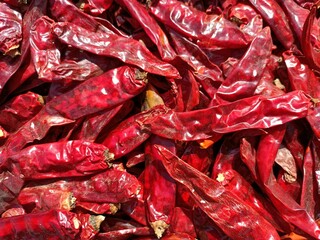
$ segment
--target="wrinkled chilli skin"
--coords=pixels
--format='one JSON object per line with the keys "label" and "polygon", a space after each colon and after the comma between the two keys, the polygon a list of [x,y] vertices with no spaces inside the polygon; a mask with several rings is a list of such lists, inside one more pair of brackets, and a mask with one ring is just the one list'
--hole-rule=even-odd
{"label": "wrinkled chilli skin", "polygon": [[166,240],[179,239],[320,239],[319,215],[320,161],[320,117],[319,1],[291,0],[227,0],[213,1],[191,0],[95,0],[81,1],[59,0],[3,0],[0,6],[0,239],[162,239]]}

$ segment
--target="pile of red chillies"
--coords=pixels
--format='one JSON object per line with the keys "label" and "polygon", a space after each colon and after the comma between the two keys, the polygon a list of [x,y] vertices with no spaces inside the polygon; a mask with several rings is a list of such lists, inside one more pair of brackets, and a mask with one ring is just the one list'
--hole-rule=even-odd
{"label": "pile of red chillies", "polygon": [[65,0],[1,0],[0,6],[0,239],[112,239],[163,240],[278,239],[289,240],[320,239],[320,23],[319,17],[320,2],[309,0],[91,0],[70,1]]}

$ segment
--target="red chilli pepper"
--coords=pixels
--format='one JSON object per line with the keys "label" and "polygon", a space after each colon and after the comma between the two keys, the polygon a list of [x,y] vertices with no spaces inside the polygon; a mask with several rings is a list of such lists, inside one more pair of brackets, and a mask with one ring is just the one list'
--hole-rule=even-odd
{"label": "red chilli pepper", "polygon": [[293,47],[294,39],[287,17],[282,9],[279,5],[276,0],[249,0],[254,7],[261,15],[269,25],[278,39],[281,43],[286,49],[289,49]]}
{"label": "red chilli pepper", "polygon": [[84,50],[100,55],[115,57],[126,63],[139,67],[148,72],[163,76],[180,78],[179,74],[173,66],[167,63],[162,62],[149,52],[149,50],[142,44],[138,41],[122,37],[118,35],[110,33],[97,33],[88,31],[88,30],[71,23],[63,22],[54,23],[53,31],[58,38],[63,42],[78,48]]}
{"label": "red chilli pepper", "polygon": [[8,162],[8,167],[18,173],[22,177],[27,180],[36,179],[48,179],[64,177],[79,176],[89,175],[109,168],[108,160],[113,160],[113,156],[106,147],[100,144],[77,140],[72,141],[50,143],[31,146],[22,150],[18,153],[9,157]]}
{"label": "red chilli pepper", "polygon": [[187,112],[175,112],[170,110],[166,113],[158,116],[149,121],[143,122],[150,127],[152,133],[168,138],[177,140],[186,141],[206,139],[212,136],[216,133],[229,133],[235,131],[246,129],[265,128],[269,128],[273,126],[277,126],[296,119],[302,118],[308,115],[312,106],[311,99],[301,91],[294,91],[275,97],[266,97],[258,95],[248,98],[241,99],[234,102],[204,109]]}
{"label": "red chilli pepper", "polygon": [[146,204],[146,210],[147,216],[149,223],[153,229],[158,238],[161,238],[164,233],[169,226],[173,215],[175,205],[176,191],[176,186],[175,182],[171,179],[163,165],[162,160],[163,156],[159,153],[155,147],[156,144],[163,146],[163,148],[169,149],[171,151],[175,151],[175,146],[174,141],[154,136],[147,142],[145,150],[146,166],[144,173],[144,197]]}
{"label": "red chilli pepper", "polygon": [[64,238],[75,239],[81,230],[81,223],[76,214],[62,210],[51,210],[46,212],[33,214],[29,214],[7,218],[0,218],[0,237],[3,239],[20,239],[27,238],[29,239],[42,237],[49,238]]}
{"label": "red chilli pepper", "polygon": [[247,36],[234,24],[226,19],[221,15],[208,15],[191,7],[187,6],[180,1],[172,0],[160,0],[156,5],[151,7],[151,11],[156,17],[159,20],[166,25],[172,28],[176,31],[187,37],[191,37],[192,39],[196,40],[198,45],[205,48],[207,47],[228,48],[238,48],[246,46],[248,42]]}
{"label": "red chilli pepper", "polygon": [[[213,180],[186,164],[171,152],[160,146],[156,146],[160,154],[163,155],[163,163],[171,177],[188,188],[197,204],[226,234],[234,239],[252,238],[252,239],[264,236],[265,238],[280,239],[279,235],[269,222],[268,222],[250,207],[240,198],[227,189],[221,186],[217,181]],[[241,225],[237,224],[240,220]]]}

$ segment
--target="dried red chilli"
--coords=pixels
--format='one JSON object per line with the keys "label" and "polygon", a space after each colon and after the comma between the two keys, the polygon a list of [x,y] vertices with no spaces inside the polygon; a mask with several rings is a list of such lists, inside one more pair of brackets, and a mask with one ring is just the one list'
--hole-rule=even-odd
{"label": "dried red chilli", "polygon": [[[73,24],[65,22],[56,22],[53,27],[53,31],[58,38],[63,42],[78,48],[84,50],[100,55],[115,57],[126,63],[139,67],[148,72],[169,77],[179,77],[179,74],[173,66],[159,60],[151,54],[145,46],[139,42],[132,39],[124,38],[116,34],[98,33],[92,32]],[[132,52],[136,52],[136,54],[132,54]]]}
{"label": "dried red chilli", "polygon": [[300,6],[293,0],[278,0],[279,4],[281,5],[287,16],[290,21],[290,25],[291,25],[300,43],[302,42],[302,39],[303,27],[309,12],[308,10]]}
{"label": "dried red chilli", "polygon": [[55,43],[56,39],[55,35],[51,32],[51,28],[54,21],[46,16],[40,18],[32,25],[30,33],[30,46],[31,56],[39,78],[46,81],[52,81],[52,73],[51,69],[57,66],[59,66],[60,62],[60,52]]}
{"label": "dried red chilli", "polygon": [[293,47],[294,41],[293,33],[292,32],[287,17],[282,9],[279,5],[276,0],[263,0],[265,1],[257,0],[249,0],[250,2],[253,6],[261,15],[269,25],[270,27],[273,31],[277,38],[286,49],[289,49]]}
{"label": "dried red chilli", "polygon": [[[191,7],[185,5],[181,2],[176,0],[162,0],[157,2],[154,6],[151,6],[151,11],[155,16],[159,20],[166,25],[185,36],[194,39],[200,47],[221,48],[238,48],[246,46],[248,43],[248,36],[244,33],[235,25],[226,19],[221,15],[208,15]],[[227,33],[232,32],[232,35]]]}
{"label": "dried red chilli", "polygon": [[[171,177],[186,186],[199,207],[223,230],[226,234],[234,239],[253,238],[261,236],[268,238],[280,239],[275,229],[262,216],[258,215],[255,211],[239,198],[231,192],[221,186],[219,188],[219,183],[209,178],[188,165],[178,158],[174,154],[162,147],[157,145],[156,147],[161,155],[164,157],[163,162],[164,165]],[[241,222],[247,222],[244,224],[239,225],[231,224],[238,222],[241,218]],[[226,210],[229,214],[224,214]],[[228,204],[223,205],[224,202]],[[213,189],[212,186],[216,186]]]}
{"label": "dried red chilli", "polygon": [[229,20],[237,24],[241,30],[245,32],[249,35],[253,37],[254,37],[262,30],[263,26],[263,21],[261,16],[250,6],[246,4],[241,3],[237,3],[232,5],[228,11],[227,15]]}
{"label": "dried red chilli", "polygon": [[80,222],[75,213],[73,213],[61,210],[50,210],[42,213],[22,215],[9,218],[4,218],[0,219],[1,238],[32,238],[36,238],[42,236],[48,238],[56,236],[72,238],[75,238],[80,231]]}
{"label": "dried red chilli", "polygon": [[200,144],[194,142],[190,142],[184,150],[183,154],[181,155],[181,159],[190,165],[198,170],[203,173],[208,173],[211,165],[212,165],[213,161],[213,157],[214,153],[212,148],[205,149],[201,148]]}
{"label": "dried red chilli", "polygon": [[[318,238],[320,233],[320,229],[313,218],[309,214],[306,209],[302,207],[285,191],[275,182],[275,178],[272,167],[279,147],[284,135],[285,131],[284,126],[280,126],[269,130],[269,134],[262,136],[258,146],[256,157],[256,161],[258,172],[263,188],[267,190],[266,193],[276,208],[280,211],[282,215],[287,221],[305,232],[311,236]],[[295,216],[299,213],[299,221]]]}
{"label": "dried red chilli", "polygon": [[120,170],[111,168],[105,171],[92,176],[80,179],[78,178],[73,178],[55,181],[51,181],[50,183],[45,182],[40,185],[30,186],[30,190],[37,192],[46,191],[50,191],[50,189],[62,190],[71,192],[76,199],[80,202],[107,203],[120,203],[128,201],[135,198],[139,193],[141,186],[138,180],[132,175],[123,170]]}
{"label": "dried red chilli", "polygon": [[32,188],[24,187],[17,198],[17,200],[24,208],[29,213],[36,213],[41,212],[48,211],[52,209],[62,209],[68,211],[72,210],[75,206],[76,199],[70,191],[50,189],[50,191],[35,191]]}
{"label": "dried red chilli", "polygon": [[[305,239],[318,238],[320,205],[317,200],[320,187],[319,132],[319,74],[317,60],[319,21],[316,1],[248,1],[226,0],[215,1],[183,0],[137,1],[128,3],[124,1],[78,1],[60,0],[20,2],[13,0],[4,0],[2,4],[22,15],[22,32],[18,50],[22,55],[0,55],[1,102],[0,109],[0,212],[9,217],[25,215],[24,221],[35,213],[54,209],[59,212],[64,208],[79,219],[79,233],[70,239],[110,238],[117,239],[157,239],[149,222],[161,219],[170,225],[162,235],[163,239],[230,239],[229,235],[238,233],[239,225],[257,238],[268,238],[264,233],[260,235],[255,230],[263,231],[264,225],[256,226],[249,221],[257,218],[266,219],[274,234],[279,234],[282,239]],[[132,51],[125,52],[133,64],[117,59],[112,55],[98,56],[96,45],[90,52],[60,40],[53,30],[62,25],[74,26],[87,32],[85,36],[89,43],[97,36],[112,36],[115,41],[121,39],[123,43],[134,43],[145,50],[150,58],[141,58],[137,49],[129,45]],[[162,162],[167,159],[154,150],[156,135],[175,145],[175,155],[166,156],[185,166],[181,172],[168,161],[167,168],[150,160],[150,154]],[[234,209],[248,210],[254,217],[245,222],[243,216],[217,224],[211,218],[218,215],[217,222],[234,215]],[[229,194],[230,202],[212,202],[208,195],[222,189]],[[101,157],[100,150],[107,149],[103,142],[116,153],[116,159],[109,165]],[[148,77],[133,67],[149,66]],[[168,175],[182,175],[188,173],[182,183]],[[26,156],[35,173],[22,166]],[[65,204],[74,194],[78,198],[75,204]],[[169,67],[163,72],[152,59]],[[209,198],[215,209],[202,207]],[[196,185],[193,192],[187,188],[190,181]],[[122,45],[112,41],[113,45],[121,50]],[[87,146],[79,152],[78,144]],[[98,159],[98,165],[87,160]],[[64,235],[47,238],[69,238]],[[44,101],[37,101],[37,96],[43,96]],[[143,59],[137,66],[134,59]],[[108,47],[102,47],[102,51],[110,51]],[[251,238],[246,233],[241,239]],[[93,154],[99,145],[98,155]],[[100,229],[98,225],[106,217]],[[71,150],[72,143],[78,146]],[[92,216],[86,213],[105,215]]]}
{"label": "dried red chilli", "polygon": [[88,0],[88,4],[87,4],[90,10],[90,13],[95,14],[100,14],[107,10],[112,4],[113,0],[106,0],[108,1],[102,0]]}
{"label": "dried red chilli", "polygon": [[113,159],[113,154],[109,152],[107,148],[100,144],[78,140],[73,141],[59,142],[35,145],[25,148],[16,154],[15,155],[11,155],[7,161],[7,168],[16,173],[16,174],[20,174],[20,177],[26,180],[45,179],[49,179],[65,177],[90,175],[109,168],[109,161]]}
{"label": "dried red chilli", "polygon": [[311,148],[313,148],[313,142],[310,142],[310,143],[305,152],[303,167],[303,176],[304,176],[301,189],[301,199],[300,203],[303,208],[305,208],[308,213],[314,218],[316,217],[315,214],[316,210],[317,198],[317,191],[314,191],[317,187],[314,169],[315,165],[314,155],[312,152]]}
{"label": "dried red chilli", "polygon": [[171,140],[163,138],[156,136],[152,136],[146,145],[145,150],[145,162],[146,166],[144,172],[144,197],[146,205],[146,212],[148,221],[155,233],[158,238],[161,238],[164,233],[169,226],[170,225],[174,209],[176,194],[176,185],[175,183],[168,174],[163,165],[162,161],[162,155],[158,153],[157,148],[156,150],[155,145],[159,145],[175,153],[176,149],[174,142]]}
{"label": "dried red chilli", "polygon": [[219,105],[214,107],[198,110],[186,112],[175,112],[171,110],[164,114],[160,115],[149,121],[143,122],[150,127],[152,133],[165,137],[182,141],[187,141],[205,139],[212,136],[216,133],[228,133],[245,129],[262,128],[268,128],[307,116],[309,114],[312,104],[309,97],[300,91],[293,91],[282,95],[274,97],[265,97],[259,95],[239,100],[231,103]]}
{"label": "dried red chilli", "polygon": [[[74,122],[74,120],[103,110],[112,108],[122,103],[140,93],[146,85],[145,78],[145,74],[139,71],[126,66],[124,66],[106,72],[100,76],[92,78],[84,82],[72,90],[53,99],[33,118],[25,124],[7,140],[6,147],[9,155],[23,148],[27,143],[32,142],[37,139],[41,140],[45,135],[51,126],[58,125],[63,125]],[[41,129],[35,126],[42,125]]]}
{"label": "dried red chilli", "polygon": [[133,221],[117,218],[106,218],[101,227],[101,232],[97,237],[97,239],[127,239],[131,238],[135,236],[153,236],[153,231],[150,227],[146,226],[143,226]]}
{"label": "dried red chilli", "polygon": [[21,44],[20,51],[21,55],[15,58],[8,57],[1,58],[0,62],[0,66],[2,70],[0,73],[0,92],[2,92],[6,83],[7,83],[12,75],[18,70],[22,63],[27,57],[28,51],[30,45],[29,41],[31,25],[35,21],[46,13],[46,9],[47,1],[45,0],[34,0],[29,6],[28,10],[24,15],[22,21],[22,34],[23,38]]}

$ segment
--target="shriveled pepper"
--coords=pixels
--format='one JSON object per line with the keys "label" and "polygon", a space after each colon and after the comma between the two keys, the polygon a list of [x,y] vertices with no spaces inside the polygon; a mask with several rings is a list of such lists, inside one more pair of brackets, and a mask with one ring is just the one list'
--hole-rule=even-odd
{"label": "shriveled pepper", "polygon": [[246,46],[248,43],[248,36],[244,33],[234,24],[226,19],[221,15],[209,15],[188,6],[177,0],[160,0],[153,6],[151,6],[151,11],[159,21],[185,36],[194,39],[200,47],[221,48],[238,48]]}
{"label": "shriveled pepper", "polygon": [[[188,188],[197,204],[226,234],[234,239],[253,238],[251,239],[262,237],[274,239],[280,239],[279,235],[272,225],[250,207],[240,198],[227,189],[223,187],[216,181],[209,178],[205,175],[196,170],[185,163],[172,153],[164,148],[157,145],[156,147],[161,155],[163,155],[163,163],[171,177]],[[241,224],[236,224],[241,221]]]}
{"label": "shriveled pepper", "polygon": [[307,116],[310,112],[312,107],[311,99],[304,93],[300,91],[293,91],[282,95],[274,97],[255,96],[238,100],[234,102],[204,109],[187,112],[179,112],[169,111],[167,113],[160,115],[149,121],[143,122],[148,125],[152,132],[157,135],[173,139],[185,141],[204,139],[211,137],[216,133],[229,133],[235,131],[246,129],[267,128],[278,125]]}
{"label": "shriveled pepper", "polygon": [[20,175],[23,178],[27,180],[60,178],[63,177],[79,176],[90,175],[106,169],[110,166],[108,162],[109,160],[113,160],[113,154],[109,152],[107,148],[100,144],[77,140],[72,141],[59,142],[35,145],[25,148],[18,153],[9,157],[7,164],[8,164],[8,168]]}

